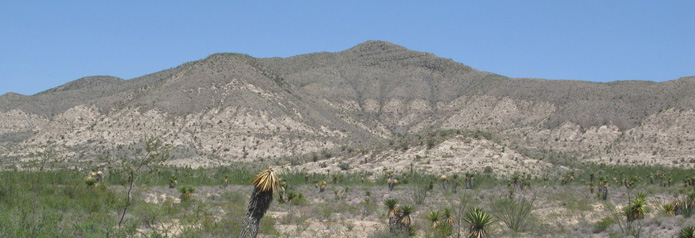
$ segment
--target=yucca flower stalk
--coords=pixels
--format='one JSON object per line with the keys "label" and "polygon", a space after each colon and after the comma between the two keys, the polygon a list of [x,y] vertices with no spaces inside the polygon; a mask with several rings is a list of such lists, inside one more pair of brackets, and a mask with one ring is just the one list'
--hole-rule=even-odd
{"label": "yucca flower stalk", "polygon": [[254,188],[249,202],[248,209],[240,237],[245,238],[249,237],[254,238],[257,236],[260,221],[268,209],[273,199],[273,195],[276,190],[280,189],[279,180],[273,168],[268,168],[268,169],[257,174],[255,178],[252,181]]}
{"label": "yucca flower stalk", "polygon": [[466,215],[464,219],[470,225],[468,238],[485,238],[490,237],[485,229],[485,228],[493,222],[493,219],[491,215],[485,212],[478,208],[474,208],[473,210],[469,211]]}

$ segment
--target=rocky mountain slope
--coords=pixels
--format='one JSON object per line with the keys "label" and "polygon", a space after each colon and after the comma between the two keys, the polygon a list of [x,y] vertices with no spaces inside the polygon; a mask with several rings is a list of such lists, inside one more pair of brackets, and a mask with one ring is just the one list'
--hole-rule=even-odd
{"label": "rocky mountain slope", "polygon": [[[417,158],[427,157],[432,171],[448,170],[453,168],[475,170],[488,166],[526,171],[546,169],[552,166],[539,160],[551,154],[568,154],[583,161],[636,164],[644,163],[692,167],[695,163],[695,91],[695,76],[660,83],[636,81],[601,83],[578,81],[510,78],[477,70],[462,64],[427,53],[417,52],[387,42],[369,41],[341,52],[309,54],[286,58],[256,58],[239,54],[217,54],[167,70],[128,80],[105,76],[88,77],[30,96],[9,93],[0,97],[0,156],[6,165],[33,158],[48,149],[75,163],[117,157],[131,145],[149,137],[157,137],[174,146],[175,164],[213,165],[256,160],[271,161],[307,169],[313,154],[337,154],[329,158],[327,167],[349,162],[359,163],[366,156],[342,152],[347,148],[364,150],[373,163],[362,170],[378,170],[390,165],[404,169]],[[375,150],[376,146],[410,135],[450,130],[487,133],[488,138],[470,138],[454,135],[436,141],[436,145],[407,150]]]}

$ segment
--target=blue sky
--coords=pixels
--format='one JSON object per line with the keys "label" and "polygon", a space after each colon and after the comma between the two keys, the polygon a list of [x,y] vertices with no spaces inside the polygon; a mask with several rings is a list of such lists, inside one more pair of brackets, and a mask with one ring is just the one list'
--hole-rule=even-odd
{"label": "blue sky", "polygon": [[255,57],[285,57],[322,51],[334,52],[341,51],[368,40],[388,41],[414,50],[432,53],[479,69],[507,76],[595,81],[638,80],[665,81],[695,74],[695,1],[449,1],[127,1],[8,1],[0,1],[0,93],[13,92],[30,95],[85,76],[110,75],[128,79],[166,69],[216,53],[225,52],[245,53]]}

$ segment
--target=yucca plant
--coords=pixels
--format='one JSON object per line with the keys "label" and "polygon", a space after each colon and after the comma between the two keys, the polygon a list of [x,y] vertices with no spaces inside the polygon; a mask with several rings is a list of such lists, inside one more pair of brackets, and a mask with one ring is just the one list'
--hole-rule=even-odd
{"label": "yucca plant", "polygon": [[240,237],[244,238],[249,237],[256,238],[260,221],[268,209],[273,199],[274,192],[280,188],[279,180],[273,168],[268,168],[268,169],[257,174],[252,181],[254,188],[249,202],[248,209]]}
{"label": "yucca plant", "polygon": [[176,176],[171,176],[169,180],[169,188],[175,188],[178,183],[177,178]]}
{"label": "yucca plant", "polygon": [[606,181],[606,184],[605,182],[602,188],[601,199],[603,200],[607,200],[608,194],[608,189],[609,185]]}
{"label": "yucca plant", "polygon": [[457,218],[453,215],[451,209],[447,208],[446,207],[443,211],[443,220],[444,222],[452,225],[456,223],[457,222]]}
{"label": "yucca plant", "polygon": [[326,181],[323,181],[319,184],[318,189],[319,187],[319,192],[324,192],[327,186],[327,185]]}
{"label": "yucca plant", "polygon": [[457,192],[457,188],[459,184],[459,178],[458,174],[454,174],[452,177],[452,184],[451,189],[453,193],[455,193]]}
{"label": "yucca plant", "polygon": [[87,177],[86,179],[85,177],[85,183],[87,186],[88,187],[92,187],[96,185],[97,181],[96,179],[91,177]]}
{"label": "yucca plant", "polygon": [[439,212],[439,211],[434,210],[436,211],[430,211],[427,215],[427,220],[431,222],[431,227],[434,229],[436,229],[440,223],[439,220],[441,216]]}
{"label": "yucca plant", "polygon": [[414,212],[414,207],[409,205],[405,205],[401,207],[400,212],[400,218],[398,222],[401,227],[402,227],[405,232],[409,229],[412,222],[410,215]]}
{"label": "yucca plant", "polygon": [[593,194],[595,190],[595,187],[593,182],[590,182],[589,185],[589,189],[591,194]]}
{"label": "yucca plant", "polygon": [[402,209],[399,207],[397,199],[388,199],[384,201],[384,205],[386,206],[388,210],[387,215],[389,228],[390,232],[394,233],[398,232],[398,227],[400,226],[399,222],[402,214]]}
{"label": "yucca plant", "polygon": [[387,180],[387,184],[390,191],[392,191],[395,187],[395,186],[399,184],[399,180],[394,178],[388,178]]}
{"label": "yucca plant", "polygon": [[679,238],[695,238],[695,226],[686,226],[682,228],[679,233]]}
{"label": "yucca plant", "polygon": [[384,201],[384,204],[387,208],[388,209],[387,218],[391,219],[392,218],[396,216],[397,213],[398,215],[398,200],[396,199],[388,199]]}
{"label": "yucca plant", "polygon": [[647,211],[646,194],[642,193],[638,193],[635,198],[628,207],[624,208],[627,210],[625,211],[627,218],[628,222],[644,218],[644,215]]}
{"label": "yucca plant", "polygon": [[191,186],[182,186],[184,187],[180,187],[179,190],[181,193],[180,198],[182,202],[187,201],[189,201],[192,197],[192,193],[196,190]]}
{"label": "yucca plant", "polygon": [[443,190],[446,191],[449,183],[449,178],[445,175],[441,175],[440,177],[441,183],[442,181]]}
{"label": "yucca plant", "polygon": [[474,208],[473,210],[469,211],[466,215],[464,219],[469,225],[469,231],[468,238],[488,238],[489,236],[485,228],[493,222],[493,218],[490,214],[486,213],[479,208]]}
{"label": "yucca plant", "polygon": [[664,213],[668,215],[676,215],[676,206],[675,208],[674,204],[664,204],[663,207]]}

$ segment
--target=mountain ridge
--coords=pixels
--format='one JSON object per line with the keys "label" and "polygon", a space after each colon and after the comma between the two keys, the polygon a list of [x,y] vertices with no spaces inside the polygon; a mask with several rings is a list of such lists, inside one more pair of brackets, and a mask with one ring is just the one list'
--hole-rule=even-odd
{"label": "mountain ridge", "polygon": [[[219,53],[169,69],[127,80],[109,76],[84,77],[31,96],[10,93],[0,96],[0,143],[4,158],[25,158],[49,144],[68,154],[89,148],[95,155],[116,153],[120,145],[132,144],[145,137],[159,137],[176,146],[184,161],[240,161],[256,158],[271,158],[277,160],[348,147],[365,148],[406,135],[442,130],[480,131],[491,134],[499,146],[486,146],[505,159],[502,147],[522,151],[550,151],[575,154],[580,157],[604,162],[616,157],[653,160],[661,164],[692,157],[695,146],[695,127],[691,113],[695,108],[695,77],[684,77],[666,82],[622,81],[603,83],[572,80],[551,80],[508,77],[478,70],[466,65],[428,53],[414,51],[385,41],[369,41],[336,53],[323,52],[283,58],[258,58],[236,53]],[[654,141],[666,141],[662,148],[654,148]],[[376,153],[372,156],[388,156],[389,153]],[[671,131],[668,136],[659,131]],[[626,139],[636,144],[625,144]],[[682,146],[673,146],[678,140]]]}

